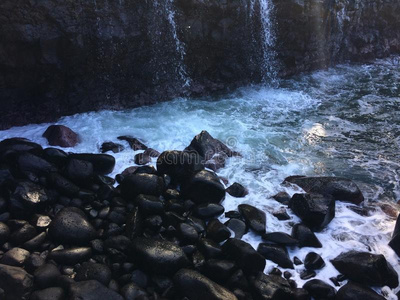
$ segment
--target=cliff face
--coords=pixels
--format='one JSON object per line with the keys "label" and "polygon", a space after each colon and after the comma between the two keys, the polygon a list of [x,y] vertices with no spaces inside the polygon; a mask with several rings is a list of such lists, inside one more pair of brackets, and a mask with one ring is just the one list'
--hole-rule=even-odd
{"label": "cliff face", "polygon": [[[35,122],[53,121],[60,116],[79,112],[108,108],[116,109],[139,106],[165,100],[182,95],[203,95],[227,90],[241,85],[260,81],[263,73],[262,26],[259,0],[114,0],[63,0],[3,0],[0,4],[0,102],[1,108],[0,128]],[[277,70],[281,77],[328,66],[348,60],[361,61],[400,52],[400,3],[396,0],[274,0],[273,16],[277,58]]]}

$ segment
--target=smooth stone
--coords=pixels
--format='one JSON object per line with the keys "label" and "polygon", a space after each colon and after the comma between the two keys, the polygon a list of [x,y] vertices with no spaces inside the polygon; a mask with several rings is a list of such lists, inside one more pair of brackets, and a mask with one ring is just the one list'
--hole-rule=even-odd
{"label": "smooth stone", "polygon": [[53,250],[49,255],[49,259],[53,259],[55,261],[60,264],[67,265],[74,265],[81,262],[88,260],[91,256],[92,252],[91,248],[85,247],[77,247],[75,248],[66,249],[58,250]]}
{"label": "smooth stone", "polygon": [[47,236],[45,232],[42,232],[33,238],[23,244],[22,247],[27,250],[32,251],[39,249],[45,241]]}
{"label": "smooth stone", "polygon": [[163,181],[162,177],[152,174],[141,173],[139,174],[132,174],[125,177],[121,183],[120,187],[121,187],[122,194],[127,200],[131,199],[135,199],[138,195],[142,194],[147,195],[159,196],[163,194],[165,187],[164,181]]}
{"label": "smooth stone", "polygon": [[30,255],[30,252],[24,249],[20,248],[12,248],[4,254],[2,258],[0,260],[0,264],[8,265],[12,266],[21,267],[23,266]]}
{"label": "smooth stone", "polygon": [[266,229],[266,213],[257,208],[253,206],[246,204],[242,204],[238,206],[239,211],[249,227],[257,233],[261,234],[265,233]]}
{"label": "smooth stone", "polygon": [[199,235],[195,227],[192,226],[186,223],[180,223],[178,226],[178,232],[180,237],[184,244],[195,244],[197,241],[199,237]]}
{"label": "smooth stone", "polygon": [[[155,215],[147,217],[144,221],[144,226],[155,232],[158,232],[160,229],[162,225],[163,221],[161,217],[162,216],[156,215]],[[197,232],[196,233],[197,235]]]}
{"label": "smooth stone", "polygon": [[293,290],[293,300],[311,300],[311,297],[307,290],[301,288],[297,288]]}
{"label": "smooth stone", "polygon": [[227,239],[231,236],[231,233],[228,228],[217,219],[213,219],[207,224],[206,233],[206,237],[213,240],[218,243],[219,243],[226,240]]}
{"label": "smooth stone", "polygon": [[288,206],[291,198],[289,194],[285,192],[280,192],[272,197],[278,202],[284,205]]}
{"label": "smooth stone", "polygon": [[52,164],[44,159],[31,153],[25,152],[27,153],[22,153],[18,155],[16,163],[17,169],[21,172],[26,175],[30,173],[41,176],[42,175],[46,175],[57,170],[56,166]]}
{"label": "smooth stone", "polygon": [[201,157],[197,154],[183,151],[175,151],[165,151],[158,157],[157,162],[157,169],[160,174],[167,174],[172,177],[174,183],[184,183],[195,174],[200,171],[204,169],[204,165],[201,161]]}
{"label": "smooth stone", "polygon": [[[400,257],[400,215],[399,215],[396,222],[395,228],[393,232],[391,241],[389,242],[389,246],[394,250],[399,257]],[[0,243],[1,245],[1,241]]]}
{"label": "smooth stone", "polygon": [[100,150],[103,154],[104,153],[111,151],[114,153],[118,153],[124,150],[124,146],[120,144],[112,142],[105,142],[101,145]]}
{"label": "smooth stone", "polygon": [[127,237],[123,235],[119,235],[115,236],[112,236],[108,238],[104,241],[104,246],[105,250],[116,249],[124,253],[129,253],[130,250],[132,246],[132,241]]}
{"label": "smooth stone", "polygon": [[36,210],[42,208],[46,204],[50,202],[50,198],[47,193],[45,189],[41,186],[28,181],[20,181],[11,195],[9,205],[9,210],[13,212],[21,212],[25,214]]}
{"label": "smooth stone", "polygon": [[33,293],[32,294],[30,300],[64,300],[65,298],[65,293],[63,289],[59,287],[52,287],[45,289],[36,291]]}
{"label": "smooth stone", "polygon": [[247,229],[246,223],[242,221],[242,220],[234,218],[232,218],[225,223],[226,226],[235,233],[235,238],[240,239],[242,238],[245,233],[246,235]]}
{"label": "smooth stone", "polygon": [[38,268],[34,273],[35,279],[35,284],[41,288],[46,288],[50,287],[55,286],[57,285],[58,279],[61,275],[61,274],[58,268],[54,264],[48,263],[47,263]]}
{"label": "smooth stone", "polygon": [[198,249],[205,257],[209,259],[212,258],[218,258],[222,256],[222,249],[220,245],[212,240],[204,238],[200,238],[197,244]]}
{"label": "smooth stone", "polygon": [[188,183],[183,186],[183,194],[189,199],[198,204],[207,203],[220,203],[225,197],[225,189],[218,176],[213,172],[206,170],[201,170],[192,176]]}
{"label": "smooth stone", "polygon": [[224,210],[225,210],[223,206],[219,204],[215,203],[205,203],[203,204],[197,205],[194,210],[194,214],[199,218],[204,219],[209,219],[217,217],[223,214]]}
{"label": "smooth stone", "polygon": [[147,238],[137,238],[132,241],[131,257],[145,270],[151,273],[167,275],[174,274],[178,270],[189,265],[189,261],[181,248],[173,243],[167,241],[163,241]]}
{"label": "smooth stone", "polygon": [[255,278],[250,279],[250,290],[252,295],[254,299],[261,299],[265,300],[269,299],[274,300],[287,300],[292,299],[292,290],[287,280],[279,276],[273,275],[267,275],[260,272]]}
{"label": "smooth stone", "polygon": [[95,239],[97,234],[95,228],[91,224],[86,216],[83,211],[77,208],[71,208],[63,208],[55,217],[51,223],[49,227],[49,234],[52,239],[61,243],[69,244],[74,245],[83,245],[88,244],[91,240]]}
{"label": "smooth stone", "polygon": [[307,290],[312,297],[316,300],[334,300],[336,295],[336,290],[330,285],[322,281],[317,279],[313,279],[304,284],[303,289]]}
{"label": "smooth stone", "polygon": [[81,186],[86,184],[87,186],[90,182],[94,174],[94,168],[92,163],[88,161],[76,159],[69,159],[65,169],[65,173],[68,178],[76,183]]}
{"label": "smooth stone", "polygon": [[298,244],[298,241],[291,236],[285,233],[281,232],[275,232],[271,233],[266,233],[262,235],[263,240],[274,243],[287,246],[293,246]]}
{"label": "smooth stone", "polygon": [[236,183],[234,183],[226,189],[226,192],[232,196],[237,198],[241,198],[245,197],[248,193],[248,191],[245,187],[240,184],[235,182]]}
{"label": "smooth stone", "polygon": [[115,164],[115,158],[111,155],[105,154],[101,154],[81,153],[77,154],[73,153],[75,154],[70,154],[70,158],[72,158],[89,162],[93,165],[93,171],[101,175],[105,175],[110,173],[114,170]]}
{"label": "smooth stone", "polygon": [[227,286],[231,289],[235,288],[239,288],[247,291],[249,287],[249,284],[245,274],[242,269],[237,269],[230,277],[227,282]]}
{"label": "smooth stone", "polygon": [[137,285],[133,282],[132,282],[125,285],[121,288],[120,293],[124,298],[124,300],[133,300],[140,299],[147,300],[147,292],[141,287]]}
{"label": "smooth stone", "polygon": [[116,292],[108,288],[99,282],[95,280],[87,280],[89,281],[84,281],[72,283],[69,290],[69,299],[74,300],[97,300],[101,299],[114,300],[125,300],[122,296]]}
{"label": "smooth stone", "polygon": [[291,218],[288,214],[285,208],[282,208],[278,210],[273,212],[273,216],[277,218],[278,220],[283,221],[290,220]]}
{"label": "smooth stone", "polygon": [[290,260],[286,247],[283,246],[270,244],[260,243],[257,249],[257,252],[261,254],[265,259],[270,260],[279,265],[280,267],[285,268],[294,269],[293,262]]}
{"label": "smooth stone", "polygon": [[265,258],[260,254],[249,244],[241,240],[233,238],[229,238],[223,245],[222,248],[227,257],[236,261],[237,264],[245,273],[252,274],[259,272],[263,272],[266,264]]}
{"label": "smooth stone", "polygon": [[324,261],[320,255],[314,252],[311,252],[307,254],[304,260],[304,265],[307,270],[318,270],[324,267],[325,266],[325,262]]}
{"label": "smooth stone", "polygon": [[227,260],[210,259],[206,262],[205,267],[205,273],[210,279],[214,280],[219,283],[222,283],[229,279],[229,278],[237,268],[237,267],[234,262]]}
{"label": "smooth stone", "polygon": [[316,276],[316,272],[312,270],[305,270],[300,273],[300,278],[303,280],[307,280],[315,277]]}
{"label": "smooth stone", "polygon": [[66,163],[68,158],[68,154],[62,150],[57,148],[51,148],[51,147],[43,150],[43,158],[49,162],[59,167],[63,167]]}
{"label": "smooth stone", "polygon": [[199,300],[203,299],[212,300],[237,300],[236,296],[228,290],[214,282],[209,279],[203,275],[195,271],[187,269],[181,269],[174,275],[173,280],[178,291],[181,296],[193,300]]}
{"label": "smooth stone", "polygon": [[112,274],[110,268],[107,266],[103,264],[95,263],[84,263],[78,270],[75,277],[75,281],[79,281],[96,280],[105,285],[106,287],[110,282]]}
{"label": "smooth stone", "polygon": [[310,228],[303,224],[295,224],[292,229],[292,234],[291,232],[292,237],[299,241],[298,242],[299,247],[305,247],[322,248],[322,244],[321,243],[316,236],[311,230]]}
{"label": "smooth stone", "polygon": [[50,125],[43,134],[43,138],[44,136],[48,141],[49,145],[53,146],[68,147],[72,147],[76,146],[79,142],[79,137],[77,133],[76,133],[71,129],[63,125]]}
{"label": "smooth stone", "polygon": [[364,300],[368,299],[369,300],[385,300],[386,298],[380,295],[379,295],[374,291],[368,287],[352,282],[348,282],[347,284],[341,287],[337,293],[335,300]]}
{"label": "smooth stone", "polygon": [[398,279],[398,275],[391,265],[387,261],[383,255],[378,255],[365,252],[350,251],[341,254],[331,261],[335,268],[349,279],[362,284],[381,287],[386,285],[392,288],[396,288],[399,284]]}
{"label": "smooth stone", "polygon": [[138,139],[132,136],[126,135],[128,136],[120,136],[116,139],[121,140],[128,142],[128,143],[132,150],[136,151],[139,150],[146,150],[148,147]]}
{"label": "smooth stone", "polygon": [[145,165],[149,163],[151,163],[151,157],[148,155],[144,153],[139,153],[134,156],[134,160],[135,164],[140,165]]}
{"label": "smooth stone", "polygon": [[312,193],[323,194],[332,196],[335,200],[346,201],[358,205],[364,201],[364,197],[362,193],[359,188],[352,180],[340,177],[314,177],[296,176],[292,176],[285,179],[285,182],[293,183],[301,187],[304,191],[308,193]]}
{"label": "smooth stone", "polygon": [[5,139],[0,142],[0,157],[7,152],[11,151],[12,152],[30,152],[39,155],[43,152],[42,146],[27,139],[23,138],[8,138],[10,139]]}
{"label": "smooth stone", "polygon": [[28,224],[24,224],[22,227],[16,230],[11,234],[10,239],[11,242],[16,245],[20,245],[28,241],[33,238],[37,235],[37,231],[36,230],[32,225]]}
{"label": "smooth stone", "polygon": [[0,264],[0,289],[3,289],[5,294],[7,296],[6,300],[29,300],[33,286],[33,276],[27,273],[23,268],[17,267]]}
{"label": "smooth stone", "polygon": [[7,242],[10,236],[10,230],[8,226],[4,223],[0,222],[0,247],[6,242]]}
{"label": "smooth stone", "polygon": [[152,148],[147,148],[144,152],[144,154],[155,158],[160,156],[160,152],[159,152],[156,150]]}
{"label": "smooth stone", "polygon": [[310,227],[314,231],[320,231],[327,225],[328,225],[335,216],[335,202],[334,198],[328,195],[314,194],[294,194],[290,201],[289,206],[296,215],[302,220],[304,224]]}
{"label": "smooth stone", "polygon": [[135,202],[138,206],[141,211],[144,215],[153,215],[160,214],[164,213],[165,203],[160,197],[158,197],[150,195],[141,195],[143,194],[139,195],[135,198]]}

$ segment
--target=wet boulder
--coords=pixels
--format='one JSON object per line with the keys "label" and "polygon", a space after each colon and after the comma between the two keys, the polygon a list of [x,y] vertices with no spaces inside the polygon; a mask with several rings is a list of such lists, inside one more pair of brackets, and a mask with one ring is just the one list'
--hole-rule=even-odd
{"label": "wet boulder", "polygon": [[92,252],[91,248],[87,247],[73,247],[75,248],[61,249],[56,249],[50,252],[49,256],[50,257],[48,258],[53,260],[59,264],[70,265],[74,265],[86,261],[91,257],[92,253]]}
{"label": "wet boulder", "polygon": [[307,290],[312,297],[316,300],[334,300],[336,295],[336,290],[332,286],[328,284],[323,281],[317,279],[313,279],[304,284],[303,289]]}
{"label": "wet boulder", "polygon": [[69,299],[73,300],[77,299],[82,300],[97,300],[101,299],[114,300],[124,300],[123,297],[113,290],[108,288],[99,282],[95,280],[84,281],[76,282],[72,283],[69,290]]}
{"label": "wet boulder", "polygon": [[53,171],[50,175],[49,173],[48,179],[49,183],[58,191],[61,193],[66,195],[72,197],[78,196],[80,189],[78,186],[68,179],[58,173],[54,172]]}
{"label": "wet boulder", "polygon": [[23,174],[27,175],[32,173],[38,176],[50,174],[48,173],[57,171],[57,168],[55,166],[44,159],[40,157],[30,153],[26,152],[27,153],[21,153],[18,157],[16,163],[18,171],[22,173]]}
{"label": "wet boulder", "polygon": [[354,282],[348,282],[347,284],[341,287],[337,293],[335,300],[364,300],[366,299],[371,300],[385,300],[386,298],[378,294],[370,288]]}
{"label": "wet boulder", "polygon": [[252,295],[255,300],[293,300],[292,295],[292,290],[287,280],[279,276],[275,275],[267,275],[261,272],[256,276],[250,279],[250,290]]}
{"label": "wet boulder", "polygon": [[59,167],[63,167],[66,163],[68,159],[68,154],[62,150],[55,148],[51,148],[51,147],[43,150],[43,158],[49,162]]}
{"label": "wet boulder", "polygon": [[65,298],[65,293],[63,289],[59,287],[51,287],[46,289],[40,290],[38,290],[33,293],[32,294],[30,300],[64,300]]}
{"label": "wet boulder", "polygon": [[26,262],[30,255],[29,251],[28,251],[24,249],[15,247],[6,252],[0,260],[0,264],[8,265],[13,266],[20,267],[24,266],[25,262]]}
{"label": "wet boulder", "polygon": [[230,238],[224,243],[222,247],[223,251],[229,258],[233,259],[242,270],[246,273],[253,274],[259,272],[263,272],[266,264],[265,259],[262,255],[255,250],[252,246],[244,241],[234,238]]}
{"label": "wet boulder", "polygon": [[395,251],[398,256],[400,256],[400,215],[399,215],[396,222],[395,228],[393,232],[391,241],[389,242],[389,246]]}
{"label": "wet boulder", "polygon": [[93,165],[93,171],[99,174],[104,175],[111,173],[114,169],[115,165],[115,159],[113,156],[106,154],[96,154],[84,153],[80,153],[78,154],[70,154],[70,158],[81,160],[89,162]]}
{"label": "wet boulder", "polygon": [[105,142],[101,145],[100,149],[101,153],[105,153],[111,151],[114,153],[118,153],[124,150],[124,146],[123,145],[112,142]]}
{"label": "wet boulder", "polygon": [[10,230],[8,226],[4,223],[0,222],[0,248],[6,242],[7,242],[10,236]]}
{"label": "wet boulder", "polygon": [[210,202],[215,203],[220,203],[225,197],[225,189],[218,176],[214,173],[206,170],[202,170],[194,175],[184,187],[183,192],[186,197],[190,199],[197,204]]}
{"label": "wet boulder", "polygon": [[140,165],[145,165],[151,163],[151,157],[148,155],[144,153],[139,153],[134,156],[134,160],[135,164]]}
{"label": "wet boulder", "polygon": [[32,142],[27,139],[21,138],[8,138],[10,139],[5,139],[0,142],[0,160],[4,159],[3,155],[7,155],[7,153],[15,153],[28,152],[36,155],[40,155],[41,154],[43,150],[41,146],[39,144]]}
{"label": "wet boulder", "polygon": [[286,247],[278,245],[267,244],[265,243],[260,243],[257,249],[257,252],[261,254],[265,259],[272,261],[280,266],[280,267],[285,268],[294,269],[293,263],[290,258],[287,251]]}
{"label": "wet boulder", "polygon": [[28,273],[23,269],[19,267],[4,265],[0,264],[0,289],[3,289],[7,296],[6,300],[28,300],[30,296],[33,286],[34,281],[33,276]]}
{"label": "wet boulder", "polygon": [[169,174],[175,183],[182,183],[186,181],[198,172],[204,169],[204,165],[201,161],[201,157],[197,154],[180,151],[165,151],[158,157],[157,162],[157,169],[160,174]]}
{"label": "wet boulder", "polygon": [[50,125],[43,134],[43,138],[44,136],[48,141],[49,145],[53,146],[68,147],[74,147],[79,141],[79,136],[74,131],[67,127],[63,125]]}
{"label": "wet boulder", "polygon": [[187,269],[182,269],[178,272],[177,272],[173,278],[176,287],[181,297],[186,297],[192,300],[201,300],[205,299],[214,300],[237,300],[236,296],[228,290],[214,282],[209,279],[203,275],[195,271]]}
{"label": "wet boulder", "polygon": [[226,192],[232,196],[235,197],[240,198],[244,197],[248,194],[248,190],[243,186],[241,184],[234,182],[236,183],[234,183],[226,189]]}
{"label": "wet boulder", "polygon": [[392,288],[396,288],[398,285],[398,275],[391,265],[387,261],[383,255],[378,255],[365,252],[350,251],[341,254],[333,260],[331,262],[338,271],[349,279],[356,282],[373,286],[379,286],[381,287],[386,285]]}
{"label": "wet boulder", "polygon": [[42,186],[36,184],[29,181],[20,181],[13,192],[10,197],[9,206],[9,210],[16,212],[25,212],[29,213],[43,207],[50,202],[50,198],[48,195],[46,190],[44,190]]}
{"label": "wet boulder", "polygon": [[42,289],[45,288],[56,286],[59,278],[61,275],[60,271],[59,271],[58,267],[53,264],[49,263],[48,263],[41,266],[37,269],[35,271],[33,274],[35,277],[35,285]]}
{"label": "wet boulder", "polygon": [[172,242],[166,241],[162,241],[149,238],[137,238],[132,241],[131,257],[145,270],[151,273],[168,275],[173,274],[180,269],[189,266],[189,261],[181,248]]}
{"label": "wet boulder", "polygon": [[207,226],[206,233],[207,238],[214,240],[214,241],[219,243],[227,239],[231,236],[231,233],[227,227],[218,220],[214,219],[209,222]]}
{"label": "wet boulder", "polygon": [[293,183],[301,187],[305,192],[310,193],[314,193],[333,196],[332,197],[336,200],[344,201],[352,203],[357,205],[364,201],[364,196],[359,188],[352,180],[340,177],[314,177],[296,176],[292,176],[285,179],[285,182]]}
{"label": "wet boulder", "polygon": [[140,194],[142,195],[138,195],[135,199],[135,203],[139,208],[143,214],[144,215],[155,215],[164,213],[165,202],[159,197],[154,196],[150,195],[146,195]]}
{"label": "wet boulder", "polygon": [[274,232],[270,233],[266,233],[262,235],[263,240],[264,240],[270,243],[273,243],[281,245],[289,246],[293,246],[298,244],[298,241],[291,236],[283,232]]}
{"label": "wet boulder", "polygon": [[96,280],[105,285],[106,286],[108,285],[111,279],[112,274],[110,268],[107,266],[103,264],[95,263],[84,263],[78,270],[75,277],[75,281],[79,281]]}
{"label": "wet boulder", "polygon": [[234,152],[222,142],[214,138],[206,131],[202,131],[201,133],[194,137],[189,146],[184,150],[198,153],[206,161],[212,158],[216,154],[222,153],[229,157],[231,157],[238,154]]}
{"label": "wet boulder", "polygon": [[148,147],[139,140],[137,138],[130,136],[120,136],[119,135],[118,140],[122,140],[128,142],[128,143],[132,150],[136,151],[139,150],[146,150]]}
{"label": "wet boulder", "polygon": [[238,206],[238,209],[240,213],[244,219],[249,228],[253,230],[257,233],[261,234],[265,233],[266,229],[266,213],[257,208],[253,206],[246,204],[242,204]]}
{"label": "wet boulder", "polygon": [[320,255],[314,252],[311,252],[307,254],[304,260],[304,265],[307,270],[318,270],[324,267],[325,266],[325,262],[324,261]]}
{"label": "wet boulder", "polygon": [[233,262],[228,260],[210,259],[206,262],[205,267],[205,274],[213,280],[214,280],[218,283],[222,283],[226,282],[237,268],[236,264]]}
{"label": "wet boulder", "polygon": [[127,199],[134,199],[140,194],[158,196],[162,195],[165,189],[165,185],[163,179],[157,175],[151,174],[139,173],[141,174],[132,174],[125,177],[121,183],[121,187],[122,195]]}
{"label": "wet boulder", "polygon": [[198,218],[203,219],[208,219],[212,218],[217,217],[223,214],[224,210],[225,210],[223,206],[219,204],[215,203],[202,203],[204,204],[197,205],[194,209],[194,213]]}
{"label": "wet boulder", "polygon": [[92,178],[94,174],[94,169],[93,164],[87,161],[75,159],[70,159],[67,164],[66,166],[65,173],[68,178],[79,185],[89,185]]}
{"label": "wet boulder", "polygon": [[308,226],[315,231],[319,231],[323,229],[326,225],[330,223],[335,216],[335,200],[330,196],[323,195],[319,194],[294,194],[290,201],[289,206],[296,215],[302,220],[304,224]]}
{"label": "wet boulder", "polygon": [[322,248],[322,244],[321,243],[316,236],[311,230],[310,228],[303,224],[295,224],[292,229],[292,234],[291,232],[292,237],[296,239],[298,242],[299,247],[307,247]]}
{"label": "wet boulder", "polygon": [[87,244],[97,236],[96,231],[89,221],[84,212],[77,208],[71,208],[63,208],[55,217],[51,223],[49,227],[49,234],[52,239],[61,243],[76,245],[83,245]]}
{"label": "wet boulder", "polygon": [[240,239],[242,238],[245,233],[246,235],[247,229],[246,223],[239,219],[232,218],[225,223],[226,226],[235,233],[235,238]]}

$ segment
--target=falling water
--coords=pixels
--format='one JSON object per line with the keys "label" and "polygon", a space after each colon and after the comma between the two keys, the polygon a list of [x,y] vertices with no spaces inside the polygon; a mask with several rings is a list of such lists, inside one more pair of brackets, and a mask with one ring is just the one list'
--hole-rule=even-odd
{"label": "falling water", "polygon": [[[185,46],[183,42],[179,39],[178,34],[178,30],[177,25],[175,19],[176,18],[175,14],[174,0],[153,0],[153,6],[156,12],[156,16],[160,18],[158,22],[166,21],[169,31],[168,35],[172,36],[173,43],[173,47],[175,47],[176,57],[175,61],[173,62],[176,74],[175,74],[182,83],[182,87],[187,87],[191,84],[191,80],[188,74],[184,60],[186,55]],[[161,44],[159,46],[162,50],[165,46],[165,44],[159,41],[157,41]],[[157,34],[159,38],[163,35],[160,31]],[[159,28],[163,28],[159,24]]]}
{"label": "falling water", "polygon": [[[264,82],[275,83],[277,79],[277,67],[275,45],[276,42],[274,18],[273,17],[273,11],[274,7],[271,0],[251,0],[249,7],[250,16],[253,18],[259,18],[260,26],[260,36],[262,55],[261,70],[262,74],[262,78]],[[258,8],[258,11],[255,10]]]}

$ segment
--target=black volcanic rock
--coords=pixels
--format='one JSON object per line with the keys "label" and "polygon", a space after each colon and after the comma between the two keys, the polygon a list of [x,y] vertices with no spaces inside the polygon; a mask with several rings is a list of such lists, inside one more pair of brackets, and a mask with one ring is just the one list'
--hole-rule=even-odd
{"label": "black volcanic rock", "polygon": [[248,190],[243,186],[241,184],[234,182],[236,183],[234,183],[226,189],[226,192],[232,196],[235,197],[240,198],[244,197],[248,194]]}
{"label": "black volcanic rock", "polygon": [[55,166],[44,159],[31,153],[27,152],[19,154],[17,160],[16,165],[18,170],[22,173],[26,175],[32,173],[36,175],[46,175],[50,173],[50,172],[54,172],[58,170]]}
{"label": "black volcanic rock", "polygon": [[33,293],[32,294],[30,300],[64,300],[65,298],[65,293],[63,289],[59,287],[53,287],[45,289],[42,290],[38,290]]}
{"label": "black volcanic rock", "polygon": [[0,247],[6,242],[7,242],[10,236],[10,230],[8,226],[4,223],[0,222]]}
{"label": "black volcanic rock", "polygon": [[317,279],[313,279],[304,284],[303,288],[309,292],[309,293],[314,299],[319,300],[334,300],[336,295],[336,290],[330,285],[322,281]]}
{"label": "black volcanic rock", "polygon": [[237,300],[236,296],[231,292],[223,287],[212,281],[203,275],[195,271],[187,269],[182,269],[178,272],[177,272],[173,278],[175,284],[181,296],[184,297],[195,300],[205,299],[216,300]]}
{"label": "black volcanic rock", "polygon": [[151,162],[151,160],[150,156],[144,153],[140,153],[135,155],[134,160],[135,164],[140,165],[145,165]]}
{"label": "black volcanic rock", "polygon": [[74,147],[79,141],[79,136],[74,131],[67,127],[63,125],[50,125],[43,134],[43,138],[44,136],[48,141],[49,145],[53,146],[68,147]]}
{"label": "black volcanic rock", "polygon": [[164,192],[165,186],[163,179],[157,175],[141,173],[142,174],[132,174],[125,177],[121,183],[121,187],[122,195],[127,199],[133,199],[139,194],[159,196]]}
{"label": "black volcanic rock", "polygon": [[34,281],[33,276],[29,274],[22,268],[5,265],[0,264],[0,289],[3,289],[7,296],[6,300],[29,300],[30,294],[33,288]]}
{"label": "black volcanic rock", "polygon": [[219,243],[227,239],[231,236],[231,233],[227,227],[218,220],[216,219],[212,219],[207,225],[206,234],[207,238],[211,239]]}
{"label": "black volcanic rock", "polygon": [[154,196],[150,195],[146,195],[140,194],[142,195],[138,195],[135,199],[135,202],[141,211],[143,215],[155,215],[164,213],[164,209],[165,205],[164,201],[159,197]]}
{"label": "black volcanic rock", "polygon": [[111,151],[114,153],[118,153],[124,150],[124,146],[123,145],[112,142],[105,142],[101,145],[100,150],[103,154],[104,153]]}
{"label": "black volcanic rock", "polygon": [[386,298],[378,294],[370,288],[357,283],[352,282],[348,282],[347,284],[341,287],[337,293],[335,300],[364,300],[366,299],[371,300],[382,300],[386,299]]}
{"label": "black volcanic rock", "polygon": [[400,256],[400,215],[399,215],[396,222],[395,228],[393,232],[391,241],[389,242],[389,246],[395,251],[398,256]]}
{"label": "black volcanic rock", "polygon": [[294,194],[290,201],[289,206],[298,217],[308,226],[313,230],[318,231],[322,230],[333,219],[335,215],[335,200],[331,196],[327,196],[319,194]]}
{"label": "black volcanic rock", "polygon": [[94,169],[93,164],[87,161],[75,159],[70,159],[67,164],[66,167],[65,173],[68,178],[73,181],[79,185],[84,185],[85,183],[88,184],[94,174]]}
{"label": "black volcanic rock", "polygon": [[34,271],[33,275],[35,276],[35,285],[43,289],[44,288],[52,287],[57,285],[59,277],[61,276],[61,274],[58,268],[54,264],[48,263],[43,265]]}
{"label": "black volcanic rock", "polygon": [[82,211],[77,208],[65,208],[58,213],[51,223],[49,227],[49,234],[53,240],[68,244],[78,245],[87,244],[96,237],[96,232],[94,228],[89,221],[86,216]]}
{"label": "black volcanic rock", "polygon": [[164,274],[166,275],[173,274],[180,269],[188,266],[189,262],[183,250],[178,246],[168,241],[163,241],[147,238],[137,238],[132,241],[131,256],[142,268],[148,272],[156,274]]}
{"label": "black volcanic rock", "polygon": [[266,233],[262,235],[263,240],[267,241],[268,242],[282,245],[289,246],[293,246],[298,244],[298,240],[287,234],[282,232],[273,232],[271,233]]}
{"label": "black volcanic rock", "polygon": [[136,151],[139,150],[147,150],[145,149],[149,148],[140,141],[138,139],[131,136],[119,136],[118,139],[121,140],[128,142],[128,143],[132,150]]}
{"label": "black volcanic rock", "polygon": [[246,223],[239,219],[232,218],[225,223],[226,226],[235,233],[235,238],[241,239],[246,232],[247,232],[247,228]]}
{"label": "black volcanic rock", "polygon": [[225,254],[230,258],[236,261],[237,265],[246,273],[253,273],[261,272],[264,270],[266,262],[264,257],[260,254],[249,244],[241,240],[233,238],[230,238],[224,243],[222,247]]}
{"label": "black volcanic rock", "polygon": [[70,157],[75,159],[82,160],[89,162],[93,165],[94,172],[99,173],[97,174],[105,175],[110,173],[114,170],[115,164],[115,159],[113,156],[106,154],[96,154],[84,153],[80,153],[78,154],[70,154]]}
{"label": "black volcanic rock", "polygon": [[324,261],[320,255],[314,252],[311,252],[307,254],[304,260],[304,265],[307,270],[318,270],[324,267],[325,266],[325,262]]}
{"label": "black volcanic rock", "polygon": [[83,281],[72,283],[69,290],[69,299],[90,300],[106,299],[109,300],[124,300],[123,297],[113,290],[108,288],[99,282],[95,280],[89,280],[87,281]]}
{"label": "black volcanic rock", "polygon": [[20,181],[11,195],[10,199],[9,208],[11,211],[26,212],[30,212],[34,211],[50,202],[50,198],[48,195],[46,190],[41,186],[33,183],[29,181]]}
{"label": "black volcanic rock", "polygon": [[268,244],[264,243],[260,243],[258,247],[257,252],[261,254],[265,259],[270,260],[279,265],[280,267],[285,268],[294,269],[293,263],[289,257],[287,249],[284,246]]}
{"label": "black volcanic rock", "polygon": [[250,290],[253,298],[259,300],[263,299],[284,300],[288,300],[292,299],[292,290],[287,280],[279,276],[275,275],[266,275],[260,272],[257,276],[250,280]]}
{"label": "black volcanic rock", "polygon": [[112,274],[110,269],[106,265],[97,263],[84,263],[79,269],[76,274],[75,279],[77,281],[97,280],[98,281],[106,286],[108,285],[111,279]]}
{"label": "black volcanic rock", "polygon": [[338,177],[314,177],[296,176],[292,176],[285,179],[285,182],[293,183],[301,187],[305,192],[310,193],[314,193],[332,196],[335,200],[339,200],[349,202],[357,205],[364,201],[364,197],[362,193],[356,184],[352,180],[344,178]]}
{"label": "black volcanic rock", "polygon": [[29,251],[28,251],[24,249],[15,247],[6,252],[0,260],[0,264],[8,265],[13,266],[19,267],[23,267],[26,261],[30,255]]}
{"label": "black volcanic rock", "polygon": [[378,255],[365,252],[350,251],[341,254],[333,260],[331,262],[338,271],[349,279],[359,283],[374,286],[384,286],[386,285],[392,288],[396,288],[399,284],[398,279],[398,275],[391,265],[387,261],[383,255]]}
{"label": "black volcanic rock", "polygon": [[224,199],[225,195],[225,189],[218,176],[214,173],[206,170],[201,171],[196,173],[184,186],[183,192],[186,197],[194,202],[198,204],[211,202],[214,203],[220,203]]}
{"label": "black volcanic rock", "polygon": [[265,233],[266,227],[266,213],[257,208],[253,206],[246,204],[242,204],[238,206],[239,211],[249,227],[257,233],[261,234]]}
{"label": "black volcanic rock", "polygon": [[292,237],[299,241],[298,242],[298,243],[300,247],[309,247],[320,248],[323,246],[315,235],[310,229],[310,228],[303,224],[295,224],[292,229]]}
{"label": "black volcanic rock", "polygon": [[194,214],[199,218],[204,219],[208,219],[212,218],[217,217],[223,214],[224,210],[224,208],[222,205],[214,203],[206,203],[198,205],[194,208]]}
{"label": "black volcanic rock", "polygon": [[91,256],[92,252],[91,248],[87,247],[76,247],[72,248],[64,249],[59,249],[51,251],[48,258],[53,260],[59,264],[70,265],[74,265],[78,263],[81,263],[88,260]]}

